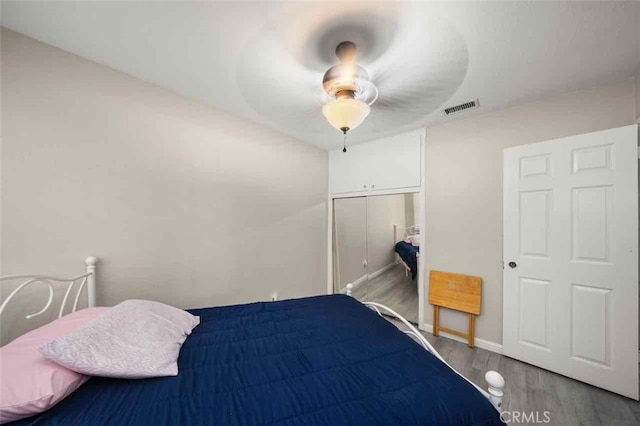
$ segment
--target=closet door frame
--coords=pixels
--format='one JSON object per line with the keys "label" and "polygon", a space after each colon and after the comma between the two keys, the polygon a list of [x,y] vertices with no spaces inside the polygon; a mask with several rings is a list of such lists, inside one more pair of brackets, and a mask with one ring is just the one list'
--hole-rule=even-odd
{"label": "closet door frame", "polygon": [[[424,309],[426,284],[425,277],[425,259],[426,255],[425,248],[426,244],[425,231],[425,169],[425,149],[424,136],[421,136],[421,145],[420,150],[421,160],[421,178],[419,187],[402,188],[376,191],[367,195],[371,196],[415,193],[419,193],[419,214],[420,238],[420,256],[418,260],[418,296],[419,300],[418,309],[418,325],[419,329],[424,330]],[[327,294],[334,294],[333,265],[333,234],[334,200],[342,198],[353,198],[354,194],[345,193],[343,194],[334,194],[328,193],[327,212]]]}

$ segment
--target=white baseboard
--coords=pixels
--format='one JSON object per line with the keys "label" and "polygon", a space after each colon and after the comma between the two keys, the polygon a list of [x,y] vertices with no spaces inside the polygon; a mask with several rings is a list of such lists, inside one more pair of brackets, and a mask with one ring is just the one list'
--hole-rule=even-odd
{"label": "white baseboard", "polygon": [[359,278],[351,283],[352,285],[352,289],[355,289],[361,285],[367,282],[368,277],[366,276],[368,275],[364,275]]}
{"label": "white baseboard", "polygon": [[[391,269],[397,264],[391,263],[368,275],[364,275],[360,277],[356,280],[352,282],[352,291],[356,289],[356,288],[369,280],[373,279]],[[339,292],[344,293],[346,292],[346,284]]]}
{"label": "white baseboard", "polygon": [[396,266],[396,264],[395,263],[391,263],[368,275],[368,279],[370,280],[373,279],[389,270]]}
{"label": "white baseboard", "polygon": [[[475,345],[479,348],[483,349],[500,354],[503,354],[503,346],[500,344],[476,337],[474,340]],[[441,331],[440,330],[439,335],[450,339],[456,341],[467,344],[467,340],[458,336],[454,335]],[[424,323],[422,330],[429,333],[433,333],[433,325]],[[640,362],[640,351],[639,349],[638,354],[639,364]]]}
{"label": "white baseboard", "polygon": [[[500,354],[504,353],[503,352],[503,346],[497,343],[475,337],[474,342],[476,347]],[[440,330],[439,336],[445,337],[455,341],[461,342],[466,344],[467,340],[461,337],[441,331]],[[422,329],[429,333],[433,333],[433,325],[424,323]]]}

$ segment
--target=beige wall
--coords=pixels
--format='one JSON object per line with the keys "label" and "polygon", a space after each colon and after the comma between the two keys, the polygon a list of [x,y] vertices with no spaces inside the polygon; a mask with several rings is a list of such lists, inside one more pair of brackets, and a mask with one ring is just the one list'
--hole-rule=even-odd
{"label": "beige wall", "polygon": [[[327,153],[278,133],[234,117],[129,76],[4,29],[2,33],[2,176],[1,273],[60,273],[69,275],[82,272],[86,255],[99,256],[97,300],[100,305],[112,305],[128,298],[147,298],[186,308],[268,300],[275,291],[283,298],[326,293],[326,229]],[[22,330],[13,312],[2,319],[3,342]]]}
{"label": "beige wall", "polygon": [[[426,140],[426,271],[434,269],[481,276],[483,280],[482,314],[477,319],[477,337],[498,343],[502,342],[502,150],[509,147],[632,124],[635,120],[634,81],[630,79],[626,81],[566,94],[498,111],[456,120],[428,128]],[[466,315],[446,311],[442,316],[443,325],[466,330]],[[432,316],[431,306],[426,302],[425,318],[429,324]]]}

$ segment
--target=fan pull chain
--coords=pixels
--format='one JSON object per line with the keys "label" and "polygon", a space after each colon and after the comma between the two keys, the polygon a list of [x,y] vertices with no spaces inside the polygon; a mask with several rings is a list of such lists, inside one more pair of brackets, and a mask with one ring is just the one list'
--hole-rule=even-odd
{"label": "fan pull chain", "polygon": [[347,152],[346,145],[347,134],[345,131],[344,135],[343,144],[343,153],[346,153]]}

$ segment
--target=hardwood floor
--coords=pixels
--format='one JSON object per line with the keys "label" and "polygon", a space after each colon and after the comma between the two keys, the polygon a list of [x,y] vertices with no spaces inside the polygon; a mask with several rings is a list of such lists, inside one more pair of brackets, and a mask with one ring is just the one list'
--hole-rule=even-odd
{"label": "hardwood floor", "polygon": [[414,324],[418,324],[418,302],[417,281],[405,276],[404,267],[400,265],[395,265],[394,267],[367,282],[360,285],[354,289],[353,296],[361,301],[368,301],[380,303],[392,309]]}
{"label": "hardwood floor", "polygon": [[[492,352],[477,348],[470,349],[464,344],[442,337],[434,337],[431,333],[422,333],[447,362],[468,378],[486,390],[484,375],[488,370],[496,370],[504,376],[506,383],[505,393],[503,401],[503,411],[539,412],[539,420],[544,420],[544,411],[549,411],[550,425],[568,426],[575,425],[601,426],[620,425],[640,425],[640,403],[630,399]],[[535,424],[535,422],[521,422],[517,424]],[[403,326],[398,321],[391,321],[398,326]]]}

